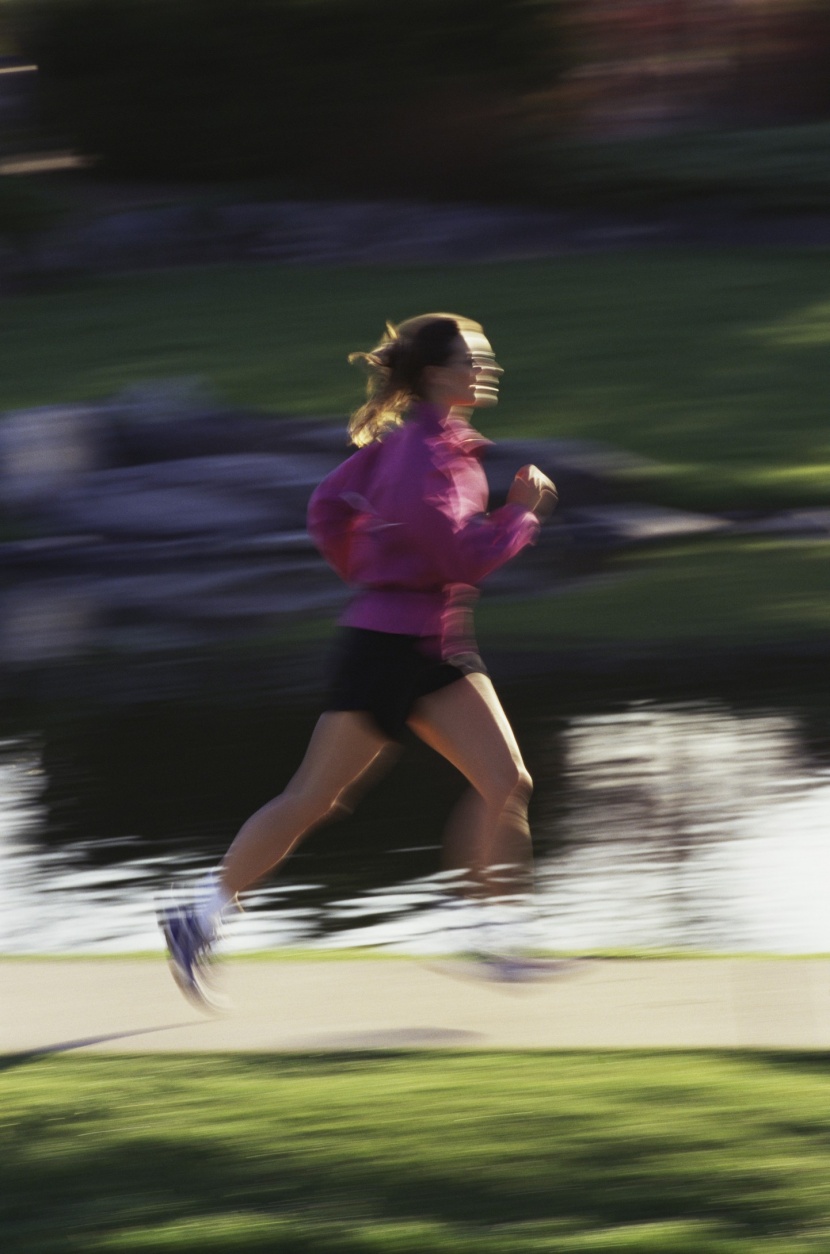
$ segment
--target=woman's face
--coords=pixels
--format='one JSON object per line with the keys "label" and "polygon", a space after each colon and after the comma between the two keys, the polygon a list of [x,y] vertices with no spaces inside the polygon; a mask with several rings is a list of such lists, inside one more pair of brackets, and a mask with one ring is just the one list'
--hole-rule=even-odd
{"label": "woman's face", "polygon": [[498,403],[500,378],[504,372],[496,361],[492,346],[482,332],[463,332],[462,337],[465,344],[467,353],[472,359],[475,372],[475,406],[491,406]]}
{"label": "woman's face", "polygon": [[442,367],[432,367],[428,400],[450,407],[476,407],[494,405],[498,402],[499,379],[504,370],[496,363],[493,349],[482,332],[465,331],[460,333],[452,348],[448,361]]}

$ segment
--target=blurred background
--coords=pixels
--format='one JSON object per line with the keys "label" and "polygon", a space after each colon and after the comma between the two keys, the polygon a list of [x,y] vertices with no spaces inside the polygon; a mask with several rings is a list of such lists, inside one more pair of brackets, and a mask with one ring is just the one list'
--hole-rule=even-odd
{"label": "blurred background", "polygon": [[[386,320],[444,307],[482,320],[506,369],[501,405],[478,416],[496,445],[486,464],[496,505],[519,464],[534,460],[558,482],[562,507],[535,549],[488,583],[479,611],[480,639],[534,775],[541,939],[547,949],[828,951],[830,931],[823,898],[830,826],[830,442],[826,406],[830,373],[830,10],[819,0],[212,0],[2,0],[0,13],[0,693],[0,953],[156,950],[153,894],[174,875],[193,876],[215,860],[240,822],[290,778],[313,722],[328,638],[345,594],[311,548],[303,523],[309,491],[346,454],[344,424],[362,389],[345,356],[375,342]],[[347,822],[313,836],[254,901],[230,942],[242,949],[327,945],[452,946],[441,928],[440,828],[459,782],[414,743],[394,772]]]}

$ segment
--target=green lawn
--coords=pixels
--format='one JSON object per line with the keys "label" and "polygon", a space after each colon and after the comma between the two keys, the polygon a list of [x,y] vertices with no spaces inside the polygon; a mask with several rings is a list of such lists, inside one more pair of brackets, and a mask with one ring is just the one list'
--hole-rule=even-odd
{"label": "green lawn", "polygon": [[[521,598],[488,596],[486,587],[475,613],[481,647],[509,645],[513,649],[540,650],[623,646],[683,648],[696,645],[795,646],[830,639],[830,540],[710,537],[632,550],[611,557],[601,573],[567,585],[553,594]],[[277,647],[327,640],[335,629],[331,618],[321,618],[283,624],[249,642],[249,648],[272,654]]]}
{"label": "green lawn", "polygon": [[697,204],[718,213],[725,205],[755,211],[826,213],[830,204],[830,171],[827,160],[830,124],[823,122],[729,131],[719,129],[610,142],[563,144],[541,154],[537,169],[539,191],[556,203],[575,203],[589,206],[640,207],[653,211],[678,203],[682,209]]}
{"label": "green lawn", "polygon": [[[563,586],[560,591],[532,597],[496,597],[484,592],[475,612],[479,640],[486,654],[489,647],[536,651],[624,647],[683,649],[687,647],[719,645],[755,647],[805,645],[830,639],[830,541],[734,538],[722,537],[671,543],[629,551],[610,558],[602,573]],[[329,641],[336,627],[331,617],[319,617],[293,621],[288,619],[249,639],[244,647],[234,643],[232,652],[273,657],[277,651]]]}
{"label": "green lawn", "polygon": [[830,1081],[825,1054],[606,1053],[367,1054],[324,1056],[57,1057],[7,1067],[0,1110],[0,1237],[9,1254],[117,1251],[287,1251],[308,1254],[469,1254],[619,1254],[791,1254],[829,1249]]}
{"label": "green lawn", "polygon": [[697,643],[757,646],[827,640],[830,635],[830,541],[709,539],[628,553],[613,560],[605,573],[556,595],[518,600],[483,599],[477,615],[482,644],[504,640],[519,648],[562,648],[598,645],[684,646]]}
{"label": "green lawn", "polygon": [[429,308],[448,308],[478,317],[488,329],[507,370],[500,409],[480,416],[484,431],[494,436],[555,436],[595,438],[654,460],[656,466],[638,492],[703,508],[830,502],[830,433],[826,411],[830,383],[830,258],[822,251],[633,252],[487,265],[393,268],[214,267],[112,277],[58,292],[9,298],[0,307],[0,409],[107,396],[130,382],[193,374],[204,376],[231,404],[287,413],[344,415],[359,399],[363,380],[345,362],[348,351],[373,343],[387,317],[395,320]]}

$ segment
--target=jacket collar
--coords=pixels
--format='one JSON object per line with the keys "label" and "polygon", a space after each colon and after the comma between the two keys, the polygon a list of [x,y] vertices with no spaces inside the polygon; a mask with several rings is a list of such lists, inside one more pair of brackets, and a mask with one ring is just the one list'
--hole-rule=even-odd
{"label": "jacket collar", "polygon": [[417,401],[410,411],[408,420],[416,422],[433,439],[449,447],[454,451],[479,456],[493,443],[477,431],[459,414],[452,411],[446,414],[427,402]]}

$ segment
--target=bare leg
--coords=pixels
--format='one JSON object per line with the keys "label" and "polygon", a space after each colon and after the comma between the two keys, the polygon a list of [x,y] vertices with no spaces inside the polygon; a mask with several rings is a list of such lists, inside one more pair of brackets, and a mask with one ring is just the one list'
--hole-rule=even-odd
{"label": "bare leg", "polygon": [[469,873],[471,886],[481,882],[486,867],[482,864],[481,831],[487,820],[486,805],[481,795],[471,786],[462,795],[453,810],[445,827],[442,845],[442,866],[447,871],[463,871]]}
{"label": "bare leg", "polygon": [[230,897],[249,887],[282,861],[300,839],[326,819],[348,809],[360,780],[390,743],[364,714],[344,711],[324,713],[317,723],[302,763],[282,794],[265,805],[244,823],[224,858],[221,871],[222,884]]}
{"label": "bare leg", "polygon": [[327,818],[349,807],[363,778],[372,777],[372,770],[389,742],[366,715],[355,712],[328,712],[319,719],[301,766],[281,796],[274,799],[247,820],[230,847],[218,875],[210,874],[204,878],[202,894],[189,907],[165,907],[159,910],[159,921],[167,946],[169,963],[176,983],[190,1000],[205,1008],[217,1008],[217,999],[210,989],[208,974],[219,922],[231,900],[278,864],[302,836]]}
{"label": "bare leg", "polygon": [[532,851],[527,813],[532,785],[512,730],[489,678],[475,673],[420,700],[408,723],[417,735],[459,769],[472,785],[473,793],[462,798],[448,830],[445,858],[460,867],[468,868],[479,893],[486,896],[525,892],[532,886]]}

